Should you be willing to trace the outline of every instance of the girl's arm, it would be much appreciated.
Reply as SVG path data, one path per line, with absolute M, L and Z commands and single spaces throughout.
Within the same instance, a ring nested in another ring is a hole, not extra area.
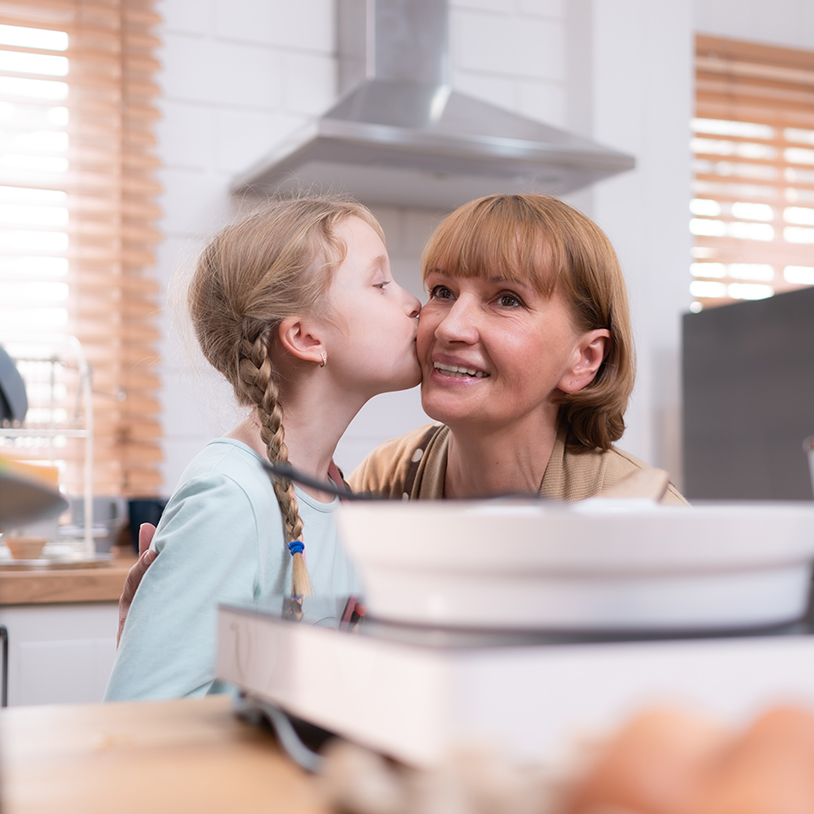
M 212 686 L 214 679 L 217 607 L 220 601 L 251 601 L 254 595 L 258 565 L 258 526 L 252 501 L 232 478 L 218 474 L 192 478 L 174 495 L 164 512 L 153 545 L 160 554 L 150 567 L 133 600 L 106 694 L 106 699 L 165 698 L 205 694 Z

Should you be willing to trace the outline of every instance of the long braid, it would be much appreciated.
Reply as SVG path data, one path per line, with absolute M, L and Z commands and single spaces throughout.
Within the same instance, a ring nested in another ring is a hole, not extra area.
M 245 386 L 244 392 L 251 402 L 256 405 L 261 427 L 261 438 L 267 448 L 269 460 L 273 463 L 288 463 L 288 452 L 284 438 L 283 409 L 279 399 L 279 391 L 273 375 L 273 368 L 268 352 L 269 342 L 266 330 L 252 342 L 246 337 L 241 341 L 238 362 L 238 378 Z M 283 516 L 287 543 L 302 541 L 303 524 L 298 511 L 298 504 L 293 484 L 288 480 L 274 476 L 271 482 Z M 303 552 L 292 550 L 292 595 L 296 597 L 309 596 L 312 591 Z

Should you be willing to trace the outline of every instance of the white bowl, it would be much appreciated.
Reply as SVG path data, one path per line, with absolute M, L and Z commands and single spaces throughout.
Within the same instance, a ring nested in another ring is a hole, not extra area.
M 640 631 L 732 629 L 780 624 L 801 618 L 806 610 L 814 555 L 814 503 L 711 504 L 688 507 L 665 507 L 646 501 L 591 500 L 576 504 L 476 502 L 358 502 L 341 505 L 338 518 L 345 546 L 359 568 L 365 588 L 365 603 L 371 616 L 390 621 L 433 626 L 496 629 L 585 631 L 634 630 Z

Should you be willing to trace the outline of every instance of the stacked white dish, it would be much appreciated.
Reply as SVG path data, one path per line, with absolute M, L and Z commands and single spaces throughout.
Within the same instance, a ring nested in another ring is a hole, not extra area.
M 596 500 L 567 505 L 541 501 L 517 502 L 355 502 L 341 506 L 339 522 L 345 544 L 360 571 L 365 589 L 365 602 L 371 616 L 392 622 L 458 628 L 583 631 L 695 631 L 752 628 L 786 623 L 802 617 L 807 607 L 814 556 L 814 503 L 738 503 L 667 507 L 643 500 Z

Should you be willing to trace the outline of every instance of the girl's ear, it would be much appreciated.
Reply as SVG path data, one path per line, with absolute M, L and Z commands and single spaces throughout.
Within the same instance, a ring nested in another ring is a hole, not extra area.
M 297 359 L 321 363 L 325 349 L 319 335 L 319 330 L 316 323 L 304 317 L 298 316 L 292 316 L 283 320 L 278 328 L 278 338 L 282 347 Z
M 584 334 L 579 340 L 574 352 L 573 364 L 565 373 L 558 385 L 559 389 L 566 393 L 575 393 L 582 389 L 592 382 L 598 370 L 610 349 L 611 337 L 609 329 L 595 329 Z

